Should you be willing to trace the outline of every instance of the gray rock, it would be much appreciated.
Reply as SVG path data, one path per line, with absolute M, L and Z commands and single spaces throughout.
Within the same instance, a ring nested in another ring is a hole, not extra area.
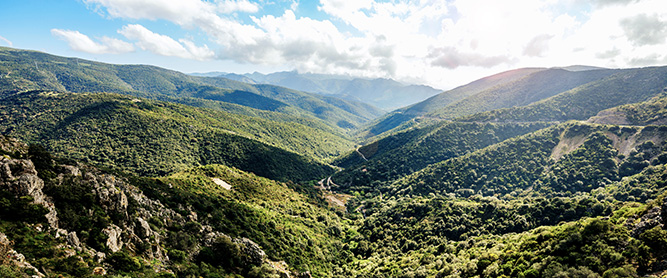
M 123 246 L 122 238 L 121 237 L 122 229 L 114 224 L 112 224 L 101 231 L 108 237 L 106 242 L 106 246 L 113 252 L 117 252 L 121 250 Z
M 247 238 L 236 238 L 232 241 L 239 245 L 242 253 L 247 257 L 247 261 L 245 263 L 253 265 L 261 265 L 266 255 L 259 245 Z

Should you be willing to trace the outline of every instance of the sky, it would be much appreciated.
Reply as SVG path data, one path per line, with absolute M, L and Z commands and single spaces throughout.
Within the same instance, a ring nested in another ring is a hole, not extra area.
M 428 85 L 442 89 L 449 89 L 498 72 L 524 67 L 555 67 L 573 65 L 586 65 L 613 68 L 622 68 L 667 65 L 667 0 L 470 0 L 434 1 L 324 0 L 314 1 L 294 0 L 1 0 L 0 5 L 0 46 L 36 50 L 58 55 L 118 64 L 150 64 L 187 73 L 216 71 L 236 73 L 290 71 L 346 75 L 373 78 L 391 78 L 402 82 Z

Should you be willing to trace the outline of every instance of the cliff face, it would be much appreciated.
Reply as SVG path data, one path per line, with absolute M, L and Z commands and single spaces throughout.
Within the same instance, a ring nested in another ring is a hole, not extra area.
M 233 238 L 213 229 L 210 225 L 193 225 L 197 220 L 197 214 L 189 208 L 181 207 L 178 212 L 147 196 L 124 178 L 104 173 L 99 170 L 82 164 L 68 165 L 56 163 L 48 157 L 33 154 L 28 146 L 15 140 L 0 136 L 0 191 L 3 195 L 0 204 L 0 253 L 0 267 L 5 266 L 12 268 L 22 275 L 48 276 L 54 269 L 44 264 L 34 267 L 30 261 L 39 258 L 33 254 L 22 254 L 14 249 L 22 249 L 33 252 L 30 248 L 26 248 L 24 234 L 13 233 L 13 227 L 19 227 L 38 237 L 48 238 L 48 250 L 54 249 L 55 259 L 81 261 L 80 269 L 88 275 L 121 269 L 134 271 L 132 265 L 148 267 L 154 272 L 172 272 L 167 268 L 175 261 L 169 257 L 163 241 L 179 239 L 167 238 L 172 233 L 167 228 L 195 226 L 189 232 L 197 236 L 190 253 L 182 254 L 175 252 L 177 261 L 188 260 L 199 256 L 202 249 L 215 249 L 222 241 L 226 242 L 225 248 L 237 250 L 241 265 L 270 265 L 261 246 L 246 238 Z M 284 275 L 291 276 L 288 270 Z

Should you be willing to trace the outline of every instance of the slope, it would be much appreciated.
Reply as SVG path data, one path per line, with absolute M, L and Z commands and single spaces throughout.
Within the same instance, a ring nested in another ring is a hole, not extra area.
M 466 123 L 450 123 L 443 122 L 424 127 L 416 128 L 389 136 L 364 146 L 353 152 L 337 160 L 334 164 L 345 169 L 333 175 L 332 178 L 339 187 L 335 189 L 348 192 L 357 191 L 372 192 L 378 185 L 390 183 L 394 180 L 420 170 L 431 164 L 466 154 L 493 144 L 547 127 L 548 123 L 518 124 L 488 124 Z
M 52 159 L 49 153 L 35 145 L 27 146 L 10 138 L 0 136 L 0 219 L 0 274 L 4 277 L 98 277 L 107 275 L 115 277 L 221 277 L 239 275 L 246 277 L 272 277 L 279 274 L 297 276 L 308 273 L 319 276 L 331 273 L 334 265 L 340 264 L 336 255 L 343 250 L 338 236 L 347 229 L 337 215 L 318 205 L 319 197 L 310 198 L 294 190 L 304 190 L 300 185 L 280 183 L 222 165 L 210 165 L 194 168 L 165 177 L 147 178 L 117 176 L 72 160 Z M 218 186 L 223 181 L 228 187 Z
M 595 115 L 602 110 L 621 105 L 645 101 L 660 94 L 667 85 L 667 67 L 650 67 L 624 70 L 597 81 L 586 84 L 544 100 L 525 106 L 490 111 L 460 118 L 464 121 L 565 121 L 573 119 L 584 120 Z
M 590 191 L 639 172 L 651 164 L 664 164 L 667 160 L 667 128 L 654 126 L 640 127 L 622 127 L 611 125 L 597 125 L 580 122 L 570 122 L 545 129 L 499 143 L 469 154 L 431 165 L 425 169 L 398 181 L 390 187 L 391 194 L 425 194 L 432 193 L 445 195 L 468 196 L 477 194 L 507 199 L 518 196 L 537 194 L 551 196 Z
M 161 175 L 203 164 L 219 163 L 232 166 L 277 180 L 308 180 L 327 174 L 332 169 L 308 157 L 323 157 L 335 155 L 349 146 L 349 142 L 328 133 L 306 127 L 235 115 L 222 112 L 107 93 L 87 94 L 43 92 L 32 92 L 19 94 L 0 100 L 1 114 L 0 133 L 17 137 L 29 142 L 40 142 L 59 156 L 88 161 L 100 166 L 147 175 Z
M 601 111 L 595 116 L 590 118 L 588 121 L 592 123 L 605 124 L 632 125 L 663 125 L 667 124 L 667 94 L 664 92 L 659 95 L 647 101 L 619 106 Z
M 569 71 L 562 69 L 548 69 L 527 75 L 519 79 L 504 83 L 485 90 L 461 100 L 426 114 L 427 117 L 434 117 L 450 119 L 486 111 L 517 106 L 523 106 L 558 94 L 587 83 L 598 80 L 617 72 L 612 70 Z
M 415 118 L 445 107 L 450 104 L 501 84 L 520 79 L 530 74 L 544 70 L 543 68 L 524 68 L 505 72 L 483 78 L 470 83 L 436 95 L 418 103 L 409 106 L 395 111 L 384 116 L 374 121 L 369 128 L 367 128 L 361 133 L 366 137 L 370 137 L 378 135 L 393 129 Z
M 380 110 L 361 103 L 330 98 L 287 89 L 276 86 L 254 85 L 222 78 L 196 77 L 152 66 L 138 65 L 113 65 L 73 58 L 60 57 L 39 52 L 4 48 L 0 49 L 0 73 L 3 77 L 0 81 L 0 98 L 20 91 L 37 90 L 69 91 L 76 92 L 112 92 L 170 101 L 179 98 L 197 98 L 234 103 L 264 110 L 282 112 L 298 116 L 322 120 L 334 127 L 344 126 L 346 128 L 364 123 L 382 114 Z

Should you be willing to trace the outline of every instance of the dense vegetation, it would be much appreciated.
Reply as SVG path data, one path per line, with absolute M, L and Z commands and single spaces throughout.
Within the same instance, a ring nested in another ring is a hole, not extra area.
M 533 73 L 514 81 L 504 83 L 485 90 L 436 110 L 431 111 L 427 116 L 449 119 L 455 118 L 466 115 L 503 108 L 527 105 L 550 97 L 587 83 L 598 80 L 610 75 L 617 71 L 611 70 L 598 70 L 573 72 L 562 69 L 549 69 Z
M 381 184 L 391 181 L 420 170 L 431 164 L 466 154 L 520 135 L 535 131 L 548 126 L 548 123 L 520 124 L 489 124 L 441 122 L 423 127 L 416 128 L 389 136 L 362 147 L 338 160 L 336 165 L 346 169 L 335 174 L 332 179 L 340 186 L 336 189 L 350 192 L 371 192 Z
M 639 172 L 651 164 L 661 164 L 667 147 L 667 128 L 651 126 L 645 127 L 626 127 L 595 125 L 573 122 L 564 124 L 512 139 L 470 154 L 431 165 L 423 170 L 396 182 L 391 189 L 392 194 L 400 195 L 412 193 L 425 194 L 433 193 L 446 195 L 467 196 L 478 194 L 506 199 L 510 199 L 514 196 L 544 194 L 548 196 L 586 192 L 604 186 L 625 176 L 629 176 Z
M 663 92 L 663 93 L 644 102 L 622 105 L 599 112 L 596 116 L 589 119 L 590 122 L 606 124 L 641 125 L 662 125 L 667 124 L 667 87 Z
M 624 70 L 600 80 L 589 83 L 552 97 L 526 106 L 503 109 L 463 117 L 459 120 L 466 121 L 565 121 L 573 119 L 584 120 L 595 115 L 602 110 L 621 105 L 645 101 L 652 97 L 659 95 L 667 85 L 667 67 L 651 67 L 645 68 Z
M 216 163 L 230 165 L 267 177 L 279 180 L 310 180 L 329 173 L 331 168 L 311 159 L 332 156 L 349 145 L 348 141 L 325 132 L 305 127 L 230 114 L 219 111 L 209 110 L 112 94 L 85 94 L 42 92 L 29 92 L 0 100 L 1 133 L 9 135 L 31 142 L 37 142 L 46 146 L 57 155 L 93 163 L 103 167 L 152 176 L 163 175 L 195 166 Z
M 342 114 L 344 102 L 325 107 L 309 95 L 266 85 L 252 85 L 219 78 L 191 77 L 147 66 L 122 67 L 56 57 L 40 53 L 2 49 L 2 75 L 0 105 L 0 133 L 24 139 L 29 145 L 0 134 L 0 277 L 105 277 L 469 277 L 663 277 L 667 272 L 667 127 L 664 123 L 665 68 L 617 70 L 614 74 L 523 107 L 497 110 L 450 122 L 401 111 L 393 114 L 394 132 L 356 149 L 344 136 L 363 114 L 353 108 Z M 539 98 L 558 92 L 537 85 L 553 73 L 584 78 L 564 79 L 558 86 L 571 86 L 593 75 L 541 69 L 525 69 L 484 78 L 435 99 L 488 100 L 486 90 L 506 88 L 507 96 L 517 96 L 480 109 L 490 109 L 497 105 L 523 105 L 518 96 Z M 338 173 L 322 162 L 344 153 L 333 163 L 342 169 Z M 103 89 L 112 93 L 71 93 L 89 88 Z M 589 121 L 539 122 L 534 120 L 585 119 Z M 46 86 L 56 90 L 22 91 Z
M 256 109 L 277 112 L 304 117 L 317 121 L 323 121 L 330 126 L 347 130 L 360 125 L 382 114 L 381 110 L 362 103 L 306 93 L 269 85 L 254 85 L 221 78 L 212 78 L 192 76 L 152 66 L 138 65 L 115 65 L 83 60 L 76 58 L 67 58 L 34 51 L 27 51 L 2 47 L 0 51 L 0 85 L 0 98 L 22 91 L 39 90 L 82 92 L 113 92 L 148 98 L 182 102 L 192 98 L 209 100 L 215 102 L 233 103 Z M 220 104 L 215 108 L 224 108 L 228 105 Z

